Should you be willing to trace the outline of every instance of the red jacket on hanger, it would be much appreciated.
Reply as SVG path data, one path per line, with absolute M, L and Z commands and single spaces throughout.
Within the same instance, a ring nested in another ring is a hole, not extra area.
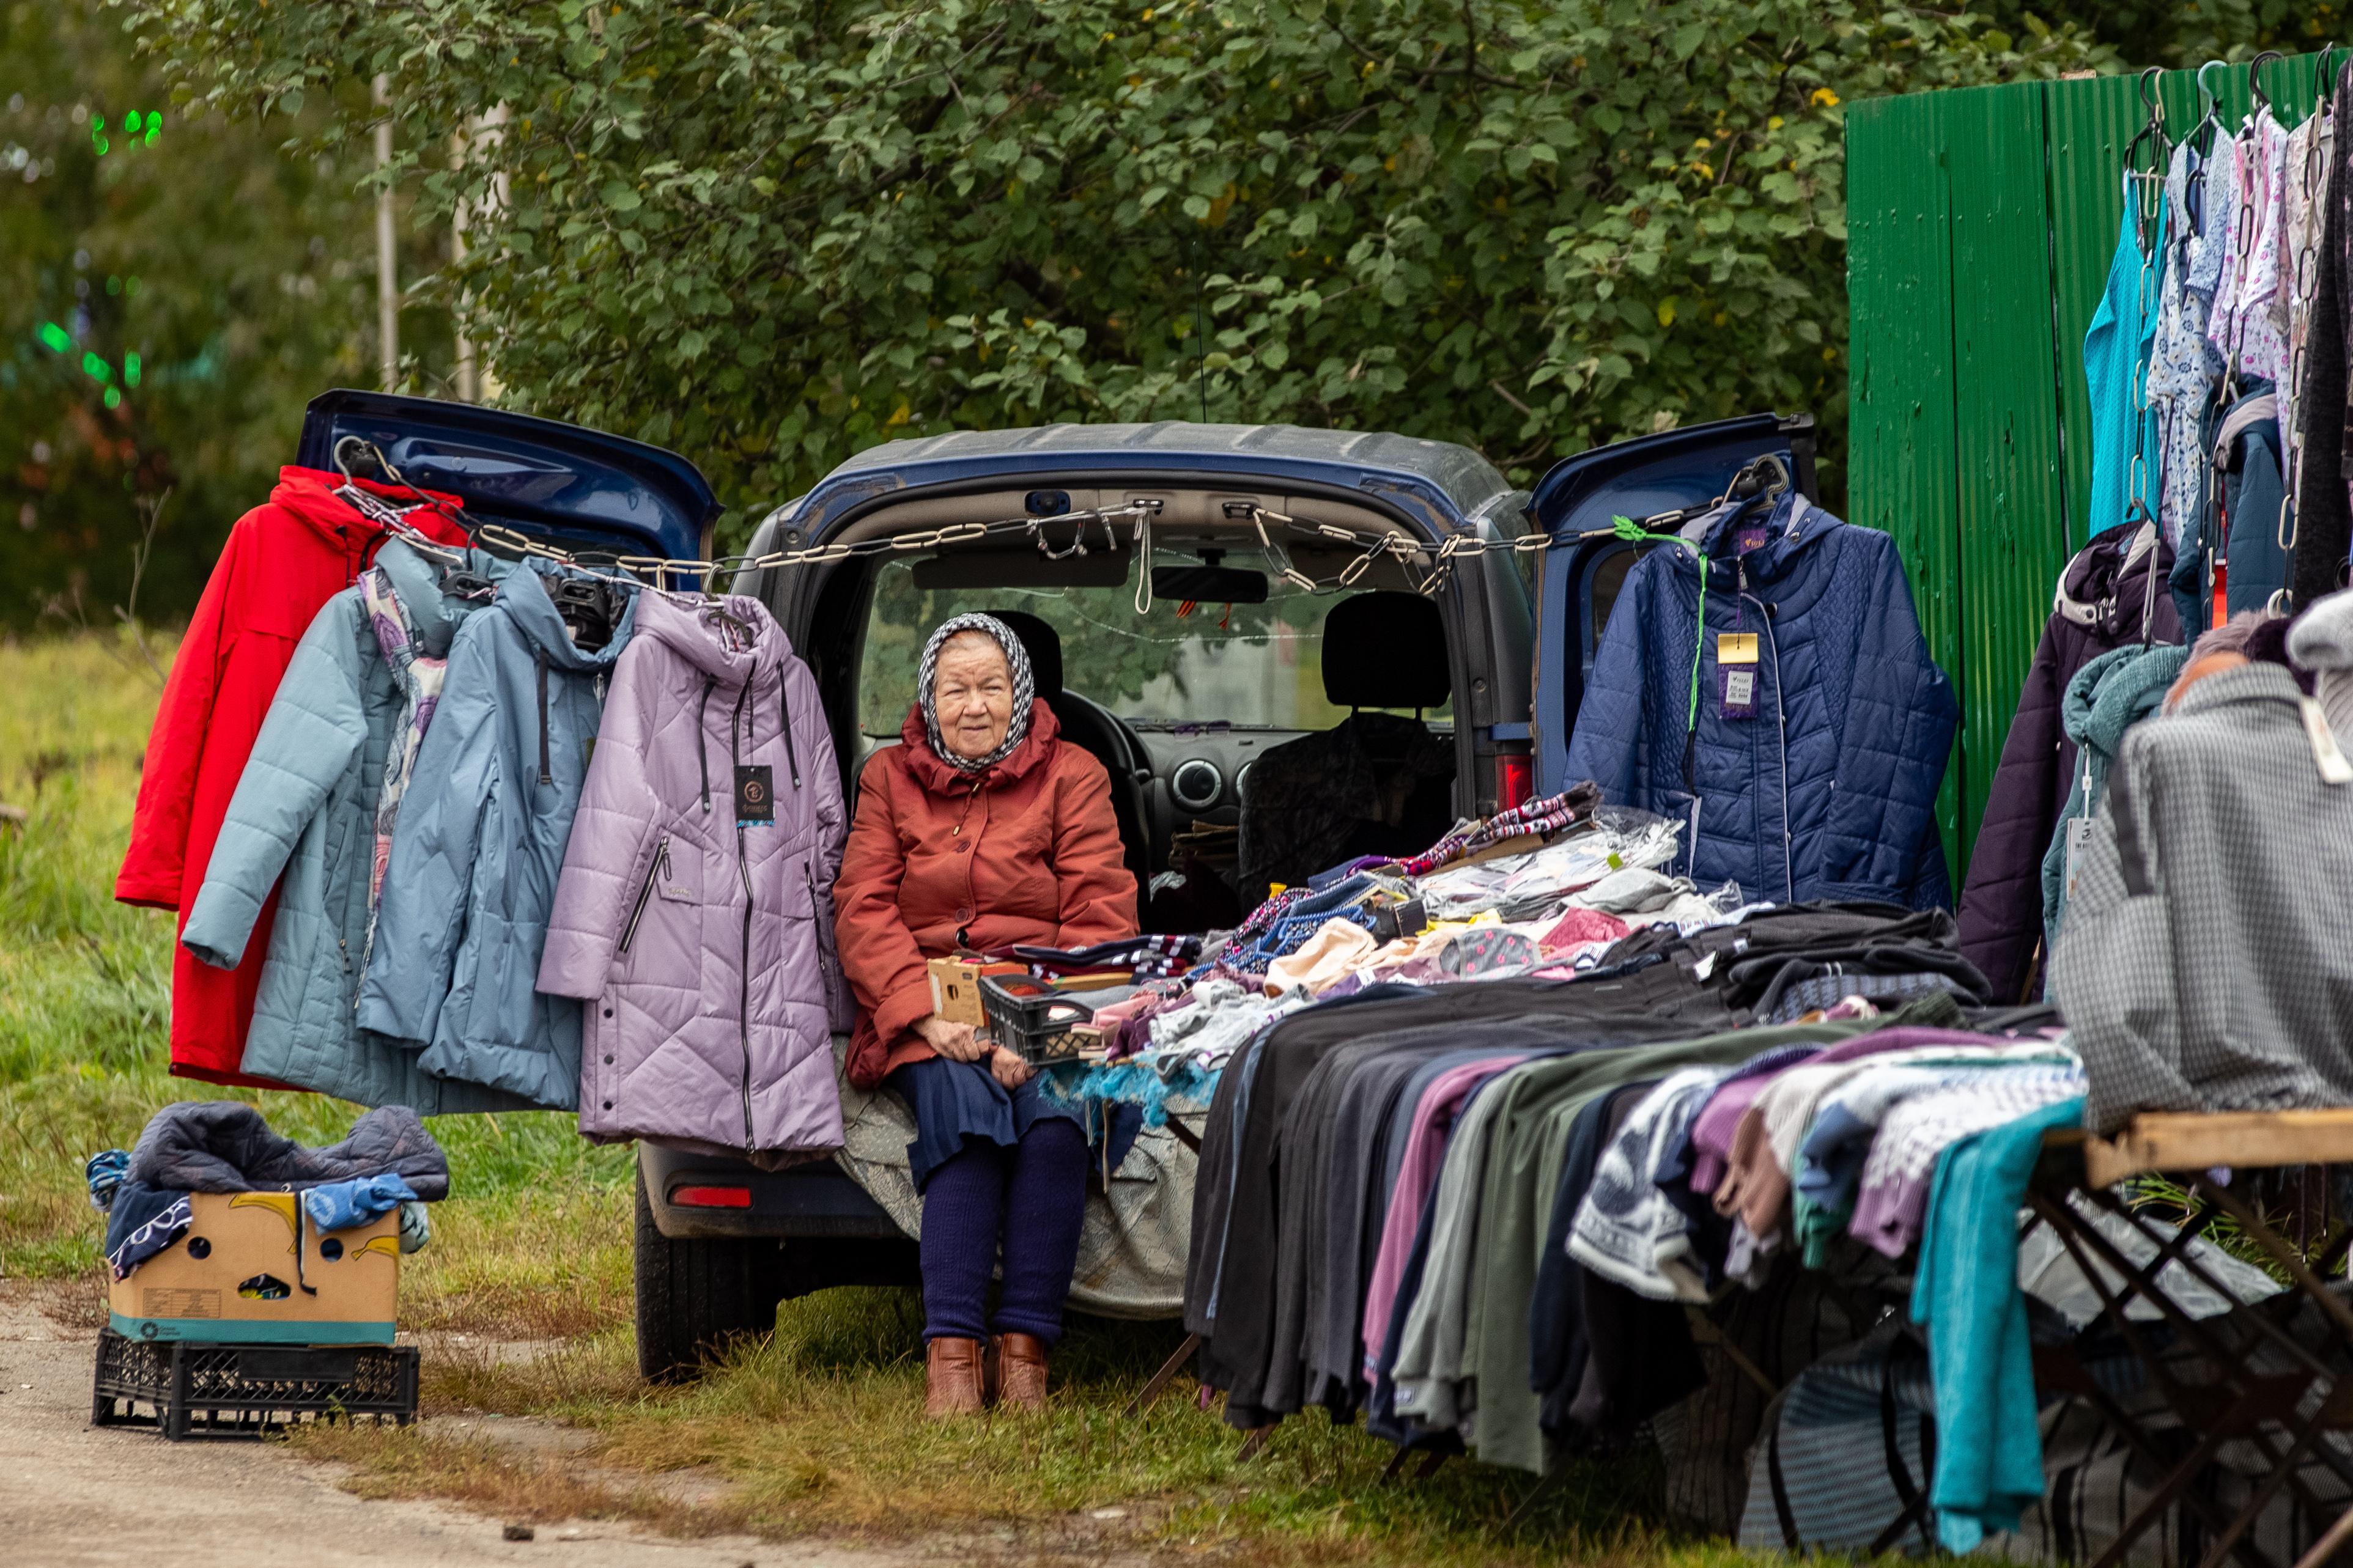
M 171 668 L 144 757 L 129 847 L 114 893 L 120 901 L 175 910 L 183 927 L 204 877 L 222 821 L 269 706 L 301 636 L 325 601 L 353 583 L 386 536 L 382 528 L 332 493 L 342 482 L 337 475 L 288 466 L 269 502 L 245 514 L 232 528 Z M 212 969 L 174 943 L 171 1055 L 173 1074 L 220 1083 L 280 1087 L 238 1071 L 274 910 L 274 894 L 235 971 Z M 421 534 L 461 544 L 466 535 L 451 519 L 420 509 L 409 520 Z M 396 504 L 414 501 L 408 493 L 367 484 Z M 455 499 L 436 497 L 456 513 Z

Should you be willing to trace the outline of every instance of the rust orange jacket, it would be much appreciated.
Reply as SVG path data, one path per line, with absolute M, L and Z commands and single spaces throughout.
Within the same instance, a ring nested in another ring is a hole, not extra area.
M 386 536 L 381 528 L 332 493 L 343 480 L 336 475 L 288 466 L 269 501 L 244 515 L 232 528 L 174 658 L 144 755 L 128 850 L 114 891 L 121 901 L 175 910 L 183 927 L 205 876 L 227 807 L 296 646 L 322 605 L 354 581 Z M 211 968 L 174 943 L 170 1068 L 176 1075 L 230 1084 L 269 1084 L 238 1071 L 275 908 L 273 894 L 233 971 Z M 462 530 L 427 510 L 410 519 L 427 536 L 462 543 Z
M 1016 752 L 976 776 L 943 763 L 927 742 L 919 709 L 911 709 L 898 746 L 876 753 L 864 767 L 835 897 L 839 951 L 860 1010 L 847 1065 L 852 1084 L 871 1089 L 897 1067 L 934 1054 L 911 1028 L 933 1010 L 926 960 L 963 948 L 992 953 L 1022 942 L 1076 948 L 1135 933 L 1138 888 L 1126 868 L 1104 768 L 1092 754 L 1059 738 L 1059 723 L 1044 700 L 1033 700 L 1029 733 Z

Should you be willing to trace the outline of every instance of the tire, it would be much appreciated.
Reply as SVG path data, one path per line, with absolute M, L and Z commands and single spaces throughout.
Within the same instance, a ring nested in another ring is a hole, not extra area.
M 641 1172 L 636 1177 L 634 1254 L 635 1307 L 638 1367 L 645 1379 L 663 1383 L 688 1382 L 733 1342 L 773 1331 L 778 1300 L 781 1249 L 775 1239 L 745 1238 L 671 1239 L 661 1235 L 655 1223 Z

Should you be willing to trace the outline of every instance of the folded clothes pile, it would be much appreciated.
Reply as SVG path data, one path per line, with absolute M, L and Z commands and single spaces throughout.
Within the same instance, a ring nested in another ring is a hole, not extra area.
M 396 1208 L 401 1209 L 401 1250 L 413 1253 L 431 1236 L 424 1205 L 448 1195 L 448 1158 L 413 1110 L 397 1105 L 364 1113 L 343 1142 L 325 1148 L 306 1147 L 272 1131 L 256 1107 L 239 1101 L 173 1103 L 152 1117 L 132 1151 L 109 1150 L 90 1157 L 85 1169 L 92 1203 L 109 1216 L 104 1253 L 115 1279 L 126 1279 L 142 1263 L 177 1243 L 191 1225 L 188 1195 L 194 1193 L 290 1192 L 300 1194 L 302 1210 L 319 1231 L 329 1232 L 367 1224 Z

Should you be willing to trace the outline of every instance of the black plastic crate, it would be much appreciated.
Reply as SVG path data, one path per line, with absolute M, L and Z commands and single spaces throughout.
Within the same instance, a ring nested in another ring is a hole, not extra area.
M 174 1441 L 197 1436 L 259 1436 L 276 1427 L 311 1419 L 388 1418 L 405 1426 L 417 1408 L 418 1353 L 414 1346 L 327 1346 L 224 1344 L 188 1341 L 134 1341 L 109 1328 L 100 1331 L 97 1350 L 91 1419 L 93 1425 L 153 1427 Z
M 1079 1059 L 1085 1038 L 1073 1031 L 1073 1026 L 1090 1022 L 1093 1009 L 1072 995 L 1030 976 L 1008 973 L 980 976 L 980 990 L 991 1037 L 995 1043 L 1011 1049 L 1032 1066 Z

